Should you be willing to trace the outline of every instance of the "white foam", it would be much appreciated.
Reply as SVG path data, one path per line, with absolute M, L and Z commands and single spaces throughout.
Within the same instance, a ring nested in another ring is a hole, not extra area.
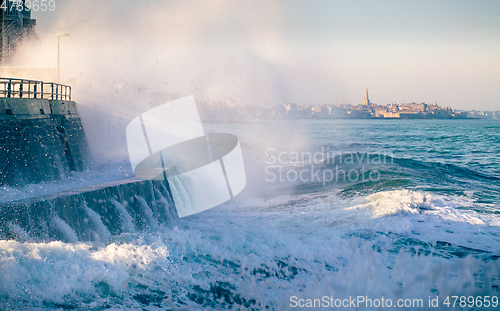
M 56 242 L 35 244 L 12 241 L 0 241 L 0 278 L 6 282 L 0 283 L 0 295 L 14 307 L 28 301 L 30 307 L 40 307 L 44 303 L 76 305 L 80 308 L 145 308 L 134 296 L 162 292 L 164 296 L 157 305 L 148 305 L 149 309 L 177 308 L 204 309 L 188 298 L 187 293 L 201 295 L 194 287 L 208 290 L 220 282 L 230 284 L 229 291 L 233 296 L 255 301 L 272 309 L 288 309 L 290 296 L 295 295 L 301 298 L 320 298 L 325 295 L 343 298 L 359 295 L 377 298 L 421 298 L 425 300 L 436 290 L 442 295 L 467 295 L 480 290 L 484 295 L 495 294 L 494 290 L 481 288 L 486 270 L 488 277 L 498 276 L 498 264 L 494 262 L 487 263 L 477 259 L 447 259 L 429 256 L 414 256 L 405 251 L 391 256 L 384 250 L 380 253 L 374 249 L 372 241 L 344 236 L 331 228 L 314 226 L 314 231 L 300 230 L 288 230 L 288 221 L 269 221 L 248 223 L 245 219 L 236 219 L 213 212 L 204 220 L 192 221 L 181 219 L 177 228 L 149 235 L 131 236 L 120 242 L 113 242 L 94 251 L 89 244 Z M 110 293 L 114 299 L 108 300 Z M 494 279 L 493 285 L 499 285 Z
M 32 308 L 55 304 L 67 304 L 83 309 L 113 308 L 118 309 L 204 309 L 208 306 L 193 302 L 194 296 L 212 299 L 203 293 L 219 286 L 232 297 L 255 301 L 254 309 L 290 309 L 289 298 L 294 295 L 300 298 L 320 298 L 325 295 L 343 298 L 359 295 L 375 298 L 406 299 L 420 298 L 427 302 L 429 295 L 498 295 L 500 265 L 497 261 L 480 259 L 500 253 L 498 216 L 473 212 L 470 205 L 479 207 L 471 198 L 438 195 L 408 190 L 384 191 L 368 196 L 344 198 L 337 192 L 278 197 L 271 200 L 240 200 L 237 208 L 228 204 L 194 216 L 176 220 L 176 228 L 161 227 L 156 231 L 111 237 L 109 243 L 94 247 L 84 243 L 21 243 L 14 241 L 0 241 L 0 280 L 0 297 L 13 308 Z M 470 248 L 482 250 L 478 258 L 455 256 L 453 251 L 468 244 Z M 139 297 L 157 297 L 157 302 L 145 305 Z M 436 247 L 436 241 L 450 242 L 450 249 Z M 224 299 L 218 299 L 213 309 L 224 309 Z M 126 208 L 115 201 L 118 211 Z M 240 305 L 235 304 L 232 309 L 240 309 Z

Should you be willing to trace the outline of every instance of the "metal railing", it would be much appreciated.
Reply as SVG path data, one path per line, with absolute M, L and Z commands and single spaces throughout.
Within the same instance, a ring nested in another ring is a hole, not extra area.
M 56 100 L 71 100 L 71 86 L 54 83 L 48 83 L 41 81 L 10 78 L 0 78 L 0 98 L 28 98 Z

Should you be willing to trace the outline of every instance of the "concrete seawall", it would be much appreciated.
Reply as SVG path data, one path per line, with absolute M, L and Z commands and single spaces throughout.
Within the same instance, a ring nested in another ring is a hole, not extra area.
M 33 241 L 62 240 L 67 242 L 108 240 L 112 235 L 154 229 L 177 216 L 168 184 L 162 181 L 146 181 L 133 179 L 104 184 L 70 191 L 0 204 L 0 238 Z M 89 168 L 91 161 L 90 152 L 76 103 L 71 100 L 71 87 L 54 83 L 18 79 L 0 78 L 0 159 L 0 186 L 19 188 L 29 184 L 62 180 L 73 171 L 81 171 Z
M 109 239 L 109 235 L 115 235 L 125 232 L 133 232 L 156 228 L 161 224 L 167 223 L 177 216 L 167 183 L 160 181 L 142 181 L 133 179 L 108 184 L 104 184 L 36 198 L 11 202 L 0 205 L 0 237 L 4 239 L 33 240 L 60 240 L 68 242 L 81 241 L 100 241 Z
M 6 185 L 16 187 L 31 183 L 35 183 L 43 181 L 60 180 L 70 171 L 81 171 L 89 166 L 91 158 L 85 135 L 75 102 L 71 101 L 36 99 L 26 99 L 2 98 L 0 102 L 0 156 L 3 160 L 0 164 L 0 185 Z

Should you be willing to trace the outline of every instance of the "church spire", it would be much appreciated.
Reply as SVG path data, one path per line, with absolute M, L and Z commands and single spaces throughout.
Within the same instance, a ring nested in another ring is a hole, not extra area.
M 368 93 L 368 89 L 366 86 L 366 91 L 364 101 L 364 105 L 369 106 L 371 104 L 369 98 Z

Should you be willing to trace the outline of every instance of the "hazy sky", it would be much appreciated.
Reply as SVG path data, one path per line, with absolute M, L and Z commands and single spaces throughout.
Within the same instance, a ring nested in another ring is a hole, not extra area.
M 300 104 L 362 103 L 366 85 L 372 101 L 379 104 L 410 102 L 434 103 L 459 109 L 500 109 L 500 1 L 235 1 L 167 1 L 107 0 L 98 1 L 78 0 L 56 0 L 56 12 L 34 12 L 40 41 L 34 61 L 37 66 L 56 67 L 56 32 L 68 32 L 72 36 L 61 39 L 61 67 L 63 79 L 70 77 L 76 78 L 79 92 L 91 89 L 97 94 L 143 84 L 155 90 L 186 96 L 193 94 L 196 98 L 233 99 L 239 104 L 273 105 L 288 102 Z

